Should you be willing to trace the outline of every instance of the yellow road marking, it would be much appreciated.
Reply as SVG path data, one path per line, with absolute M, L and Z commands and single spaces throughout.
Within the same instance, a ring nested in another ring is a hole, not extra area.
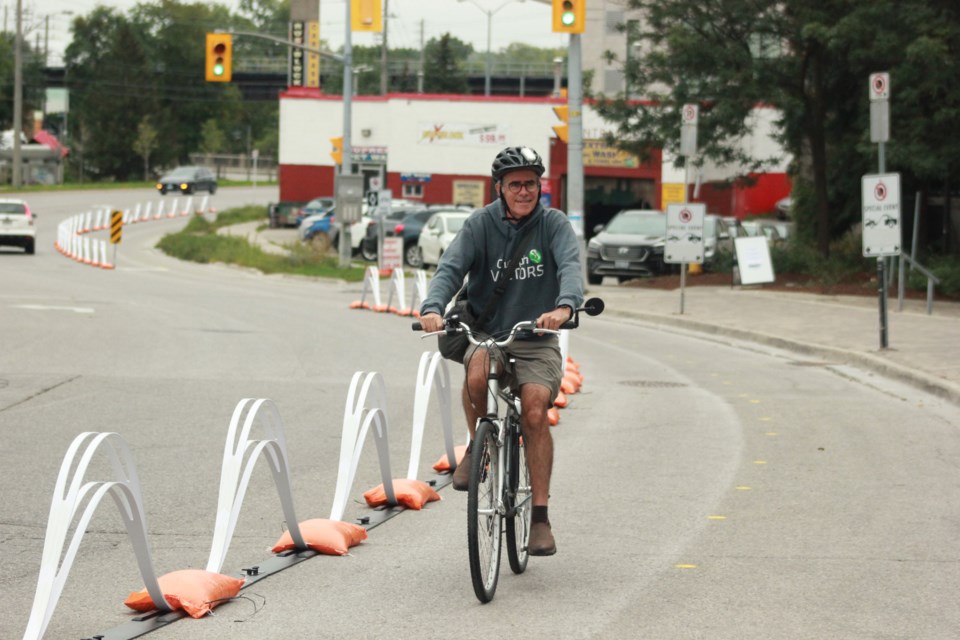
M 693 569 L 697 568 L 697 565 L 693 564 L 677 564 L 676 563 L 675 568 L 682 569 Z

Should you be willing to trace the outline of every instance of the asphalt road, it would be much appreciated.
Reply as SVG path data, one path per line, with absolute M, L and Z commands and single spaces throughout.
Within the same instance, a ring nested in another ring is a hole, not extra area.
M 494 603 L 480 606 L 472 594 L 465 550 L 465 496 L 444 488 L 443 500 L 380 525 L 347 557 L 317 557 L 256 584 L 207 619 L 177 621 L 151 638 L 444 638 L 463 633 L 506 638 L 956 638 L 960 633 L 960 565 L 957 548 L 960 413 L 954 405 L 853 368 L 756 345 L 708 338 L 609 316 L 589 320 L 571 336 L 571 352 L 586 378 L 553 431 L 557 448 L 551 510 L 560 553 L 550 558 L 532 558 L 526 574 L 514 577 L 505 563 Z M 160 235 L 183 224 L 182 218 L 127 227 L 116 270 L 106 272 L 68 260 L 50 248 L 56 221 L 102 197 L 102 193 L 34 197 L 44 239 L 36 256 L 0 252 L 0 435 L 0 482 L 5 487 L 0 516 L 0 638 L 21 637 L 32 603 L 56 472 L 71 440 L 82 431 L 117 431 L 131 445 L 142 483 L 154 565 L 160 573 L 205 565 L 213 529 L 222 450 L 231 413 L 240 398 L 272 398 L 284 419 L 298 519 L 327 516 L 333 499 L 343 410 L 351 375 L 357 370 L 381 372 L 388 388 L 392 464 L 398 477 L 406 466 L 417 362 L 426 347 L 403 318 L 347 309 L 361 286 L 258 274 L 226 266 L 181 264 L 152 249 Z M 122 599 L 142 585 L 131 548 L 113 503 L 106 500 L 90 523 L 46 638 L 86 638 L 129 620 Z M 253 477 L 224 569 L 230 574 L 263 560 L 281 531 L 283 517 L 268 468 L 260 463 Z M 361 493 L 378 483 L 374 448 L 367 443 L 346 516 L 365 514 Z M 275 193 L 223 190 L 217 208 L 275 198 Z M 428 423 L 421 470 L 440 454 L 439 429 Z M 119 208 L 136 201 L 137 193 L 110 195 Z

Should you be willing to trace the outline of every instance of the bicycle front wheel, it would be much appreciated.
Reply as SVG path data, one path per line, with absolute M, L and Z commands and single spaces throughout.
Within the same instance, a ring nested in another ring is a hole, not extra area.
M 501 551 L 501 526 L 502 518 L 499 482 L 500 464 L 496 425 L 483 421 L 479 426 L 473 443 L 470 479 L 468 491 L 468 545 L 471 576 L 475 594 L 481 602 L 486 603 L 493 599 L 498 580 Z
M 532 512 L 532 496 L 529 469 L 527 465 L 526 452 L 520 430 L 516 428 L 511 430 L 510 465 L 509 509 L 510 513 L 506 520 L 506 535 L 508 558 L 511 569 L 516 575 L 525 572 L 529 556 L 528 549 Z

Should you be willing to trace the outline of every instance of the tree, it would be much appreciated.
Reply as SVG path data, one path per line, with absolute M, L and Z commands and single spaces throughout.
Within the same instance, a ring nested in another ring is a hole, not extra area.
M 424 88 L 427 93 L 443 93 L 464 94 L 469 92 L 469 86 L 464 68 L 464 63 L 473 50 L 472 46 L 454 37 L 449 33 L 445 33 L 439 39 L 435 38 L 430 40 L 425 47 L 424 80 Z
M 151 125 L 150 116 L 145 116 L 138 125 L 137 136 L 134 141 L 133 148 L 138 155 L 143 158 L 144 174 L 144 180 L 149 180 L 149 161 L 151 153 L 156 147 L 159 134 L 155 128 Z
M 889 70 L 898 95 L 893 104 L 893 119 L 910 122 L 909 139 L 890 143 L 888 169 L 911 174 L 915 161 L 929 178 L 943 180 L 956 170 L 960 119 L 957 57 L 960 52 L 958 8 L 947 0 L 877 0 L 867 3 L 812 3 L 801 0 L 724 0 L 707 4 L 673 0 L 629 0 L 628 7 L 644 11 L 640 37 L 648 54 L 633 58 L 625 70 L 633 91 L 650 99 L 639 105 L 626 103 L 622 96 L 601 99 L 597 110 L 618 125 L 617 135 L 611 137 L 619 146 L 641 154 L 657 146 L 676 152 L 679 140 L 679 106 L 691 102 L 700 104 L 699 138 L 702 155 L 718 163 L 737 165 L 743 174 L 762 168 L 769 159 L 748 156 L 739 143 L 751 131 L 750 112 L 759 103 L 773 104 L 781 111 L 780 140 L 794 159 L 792 172 L 801 232 L 814 239 L 820 254 L 828 256 L 830 242 L 859 219 L 859 180 L 863 174 L 876 171 L 875 150 L 868 138 L 867 78 L 871 72 Z M 953 133 L 951 142 L 944 144 L 944 130 Z M 942 123 L 938 133 L 931 130 L 934 120 Z

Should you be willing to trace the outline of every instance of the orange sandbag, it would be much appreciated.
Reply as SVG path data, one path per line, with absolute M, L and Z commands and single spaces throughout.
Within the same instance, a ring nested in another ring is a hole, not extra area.
M 548 419 L 550 426 L 554 426 L 558 424 L 559 420 L 559 410 L 555 407 L 551 407 L 547 413 Z
M 299 523 L 299 527 L 305 543 L 311 549 L 327 555 L 346 555 L 350 547 L 357 545 L 368 537 L 366 530 L 361 526 L 344 521 L 324 519 L 312 519 Z M 291 535 L 287 530 L 271 549 L 275 554 L 295 548 Z
M 216 606 L 236 596 L 245 580 L 203 570 L 188 569 L 171 572 L 158 578 L 160 589 L 167 602 L 175 609 L 182 609 L 194 618 L 199 618 L 210 612 Z M 124 603 L 129 608 L 142 612 L 158 609 L 145 589 L 130 594 Z
M 426 502 L 441 500 L 440 495 L 428 484 L 420 480 L 400 479 L 393 479 L 393 488 L 398 504 L 402 505 L 415 510 L 420 510 Z M 364 499 L 371 508 L 387 504 L 387 499 L 383 483 L 363 494 Z
M 579 390 L 579 386 L 576 381 L 572 377 L 564 376 L 561 381 L 560 387 L 562 392 L 566 394 L 574 394 Z
M 447 454 L 443 454 L 436 463 L 432 467 L 435 471 L 440 472 L 449 471 L 451 467 Z M 456 459 L 458 466 L 465 455 L 466 445 L 454 446 L 455 459 Z
M 568 403 L 568 399 L 566 395 L 563 390 L 559 390 L 557 396 L 553 403 L 555 407 L 561 408 L 565 408 Z

